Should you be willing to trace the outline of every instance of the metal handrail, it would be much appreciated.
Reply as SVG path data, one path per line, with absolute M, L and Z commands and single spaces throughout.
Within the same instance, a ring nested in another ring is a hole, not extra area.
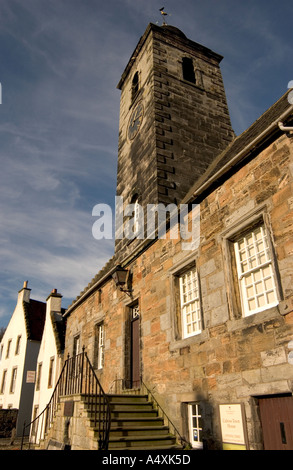
M 178 430 L 172 421 L 168 416 L 153 394 L 143 381 L 144 380 L 140 379 L 140 385 L 134 389 L 130 388 L 126 388 L 127 382 L 123 379 L 116 379 L 112 383 L 109 390 L 109 394 L 114 393 L 116 394 L 120 392 L 124 394 L 130 394 L 147 395 L 149 400 L 153 402 L 154 405 L 157 409 L 159 414 L 161 413 L 164 423 L 168 425 L 169 429 L 171 428 L 171 432 L 175 435 L 177 442 L 181 444 L 183 448 L 191 447 L 190 442 L 183 437 Z M 129 381 L 131 388 L 132 383 Z M 121 387 L 118 386 L 120 382 Z
M 169 417 L 158 402 L 154 395 L 153 394 L 142 380 L 141 379 L 141 384 L 146 393 L 151 401 L 154 403 L 158 410 L 161 414 L 163 418 L 165 423 L 167 423 L 169 430 L 171 427 L 178 443 L 179 441 L 183 448 L 185 447 L 189 447 L 190 446 L 190 442 L 185 439 L 180 433 L 177 428 Z
M 65 362 L 51 397 L 50 400 L 42 412 L 37 416 L 29 423 L 24 422 L 23 429 L 21 444 L 21 450 L 23 449 L 23 445 L 25 433 L 26 429 L 31 427 L 30 432 L 28 446 L 30 449 L 30 444 L 34 444 L 31 441 L 34 435 L 36 444 L 37 436 L 42 436 L 50 427 L 51 421 L 50 417 L 53 415 L 52 410 L 56 406 L 57 402 L 56 397 L 60 397 L 60 385 L 62 382 L 63 377 L 66 366 L 66 362 Z
M 80 394 L 87 403 L 93 422 L 94 428 L 98 427 L 99 443 L 99 450 L 107 450 L 108 446 L 111 421 L 111 413 L 109 400 L 102 387 L 96 375 L 93 367 L 83 347 L 82 353 L 67 359 L 65 362 L 58 380 L 50 400 L 44 410 L 28 424 L 24 423 L 21 447 L 22 451 L 25 433 L 27 428 L 30 428 L 29 446 L 35 444 L 43 438 L 52 425 L 61 396 L 66 396 L 74 394 Z

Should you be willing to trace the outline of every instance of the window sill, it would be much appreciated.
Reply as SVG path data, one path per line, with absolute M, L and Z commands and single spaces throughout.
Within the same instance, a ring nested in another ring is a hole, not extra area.
M 277 318 L 275 317 L 281 318 L 281 314 L 279 312 L 278 305 L 265 310 L 261 312 L 255 313 L 245 317 L 240 318 L 236 318 L 227 322 L 228 331 L 233 331 L 245 328 L 253 325 L 257 325 L 271 320 Z
M 198 89 L 202 91 L 205 91 L 204 87 L 200 85 L 184 79 L 181 79 L 180 81 L 185 84 L 189 85 L 194 88 Z
M 177 339 L 174 339 L 170 344 L 170 351 L 176 351 L 176 350 L 184 348 L 191 345 L 196 344 L 202 343 L 202 342 L 207 340 L 209 336 L 207 330 L 203 330 L 201 333 L 187 338 L 175 340 Z

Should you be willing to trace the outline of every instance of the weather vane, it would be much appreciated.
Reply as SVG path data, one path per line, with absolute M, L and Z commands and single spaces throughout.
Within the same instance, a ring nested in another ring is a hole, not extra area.
M 169 16 L 168 15 L 164 10 L 165 7 L 161 7 L 163 8 L 160 8 L 161 15 L 163 16 L 163 25 L 166 25 L 165 16 Z

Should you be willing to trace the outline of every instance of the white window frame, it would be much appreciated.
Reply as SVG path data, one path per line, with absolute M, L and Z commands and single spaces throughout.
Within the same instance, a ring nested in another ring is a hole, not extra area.
M 244 317 L 252 315 L 278 305 L 278 293 L 273 261 L 272 251 L 265 225 L 263 223 L 256 226 L 238 237 L 234 244 L 236 262 L 242 307 Z M 265 300 L 261 303 L 261 299 Z
M 195 266 L 179 276 L 180 301 L 181 311 L 182 333 L 182 338 L 188 338 L 200 334 L 202 331 L 202 317 L 200 297 L 199 280 L 196 268 Z
M 77 356 L 80 352 L 80 335 L 76 335 L 73 340 L 73 356 Z
M 135 320 L 140 315 L 139 304 L 137 303 L 131 307 L 131 320 Z
M 191 444 L 192 448 L 201 449 L 203 448 L 203 443 L 201 439 L 202 433 L 202 428 L 200 425 L 200 420 L 202 420 L 202 417 L 199 403 L 189 403 L 188 406 L 188 424 L 190 444 Z
M 97 325 L 97 336 L 98 346 L 97 351 L 98 361 L 97 366 L 98 370 L 99 370 L 103 369 L 104 363 L 104 325 L 105 324 L 101 323 Z

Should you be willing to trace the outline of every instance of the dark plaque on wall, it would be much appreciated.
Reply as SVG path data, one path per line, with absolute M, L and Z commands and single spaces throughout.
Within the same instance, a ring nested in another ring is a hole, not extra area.
M 68 417 L 72 417 L 73 415 L 74 405 L 74 401 L 68 401 L 64 403 L 64 416 Z

